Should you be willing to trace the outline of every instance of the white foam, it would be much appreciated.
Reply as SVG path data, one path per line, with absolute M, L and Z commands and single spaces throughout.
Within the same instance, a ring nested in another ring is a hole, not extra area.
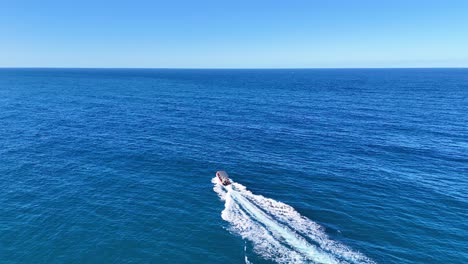
M 247 251 L 247 245 L 245 241 L 244 248 L 244 254 L 245 258 L 244 259 L 246 264 L 252 264 L 248 259 L 246 251 Z
M 230 230 L 243 238 L 252 242 L 254 251 L 265 259 L 269 259 L 281 263 L 375 263 L 362 254 L 353 250 L 346 246 L 328 238 L 321 226 L 307 218 L 302 216 L 289 205 L 258 195 L 253 194 L 240 184 L 233 182 L 232 186 L 222 187 L 215 177 L 212 181 L 215 185 L 213 189 L 225 203 L 225 208 L 221 214 L 222 218 L 230 223 Z

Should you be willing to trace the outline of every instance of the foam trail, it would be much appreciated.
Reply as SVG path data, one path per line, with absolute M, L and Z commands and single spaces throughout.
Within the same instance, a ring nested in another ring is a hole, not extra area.
M 249 214 L 251 216 L 256 220 L 266 226 L 269 231 L 278 239 L 283 239 L 285 243 L 307 257 L 307 258 L 319 263 L 338 263 L 338 261 L 331 256 L 321 251 L 314 246 L 310 244 L 306 241 L 295 234 L 292 230 L 285 226 L 284 226 L 277 222 L 257 208 L 250 203 L 239 193 L 235 191 L 230 191 L 232 192 L 228 192 Z
M 252 242 L 254 251 L 265 259 L 269 259 L 281 263 L 375 263 L 362 254 L 328 238 L 320 225 L 302 216 L 290 206 L 262 196 L 253 194 L 240 184 L 233 182 L 232 186 L 222 187 L 214 177 L 212 181 L 215 185 L 214 190 L 225 203 L 225 208 L 222 212 L 222 218 L 231 224 L 230 230 L 235 233 Z
M 244 245 L 244 249 L 245 263 L 248 264 L 252 264 L 248 259 L 246 251 L 247 250 L 247 246 L 246 241 Z

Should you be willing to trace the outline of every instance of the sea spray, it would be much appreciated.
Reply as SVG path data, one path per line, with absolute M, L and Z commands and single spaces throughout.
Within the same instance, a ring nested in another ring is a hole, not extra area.
M 224 187 L 220 186 L 216 177 L 211 181 L 215 184 L 213 189 L 225 203 L 225 208 L 221 214 L 222 218 L 230 224 L 230 231 L 239 235 L 253 244 L 253 250 L 262 257 L 280 263 L 375 263 L 365 256 L 336 241 L 329 239 L 322 226 L 301 215 L 290 206 L 272 199 L 253 194 L 244 186 L 235 182 L 231 185 Z

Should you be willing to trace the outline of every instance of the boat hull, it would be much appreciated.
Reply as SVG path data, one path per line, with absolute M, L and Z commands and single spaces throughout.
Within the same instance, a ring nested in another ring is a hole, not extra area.
M 228 176 L 226 172 L 224 171 L 217 171 L 216 174 L 217 177 L 220 182 L 223 186 L 227 186 L 231 184 L 231 181 L 230 181 Z

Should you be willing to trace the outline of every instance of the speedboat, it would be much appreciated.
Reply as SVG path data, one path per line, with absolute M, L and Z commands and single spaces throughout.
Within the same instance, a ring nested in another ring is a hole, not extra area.
M 231 183 L 228 177 L 228 174 L 224 171 L 218 171 L 217 170 L 216 175 L 222 185 L 225 186 L 230 185 Z

